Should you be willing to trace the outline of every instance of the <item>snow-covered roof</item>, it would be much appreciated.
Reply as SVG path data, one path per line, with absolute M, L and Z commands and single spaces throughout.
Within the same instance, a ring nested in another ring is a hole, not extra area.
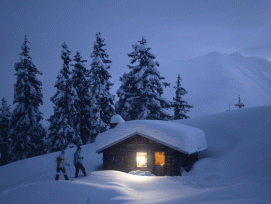
M 196 128 L 171 121 L 145 120 L 135 120 L 122 123 L 118 124 L 116 127 L 98 135 L 96 139 L 96 152 L 98 153 L 109 147 L 114 145 L 136 134 L 140 135 L 144 137 L 152 140 L 176 150 L 182 152 L 190 154 L 204 150 L 207 148 L 205 133 L 201 130 Z

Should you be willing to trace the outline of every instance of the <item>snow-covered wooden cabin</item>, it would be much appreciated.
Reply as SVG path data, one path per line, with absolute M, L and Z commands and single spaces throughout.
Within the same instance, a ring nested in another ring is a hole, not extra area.
M 103 170 L 116 170 L 126 172 L 137 170 L 148 171 L 158 176 L 170 175 L 169 176 L 179 175 L 181 167 L 189 167 L 198 160 L 198 152 L 205 150 L 207 147 L 205 135 L 202 130 L 172 121 L 142 120 L 134 120 L 136 121 L 120 122 L 116 127 L 98 135 L 96 139 L 96 153 L 103 153 Z

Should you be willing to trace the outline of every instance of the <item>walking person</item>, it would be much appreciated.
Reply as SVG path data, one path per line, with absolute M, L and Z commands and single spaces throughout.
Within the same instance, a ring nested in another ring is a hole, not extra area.
M 84 167 L 81 162 L 81 159 L 83 159 L 83 156 L 82 158 L 80 154 L 81 152 L 81 147 L 79 146 L 77 146 L 77 150 L 74 154 L 74 163 L 76 170 L 75 174 L 75 178 L 79 177 L 78 176 L 79 170 L 80 168 L 84 176 L 86 176 L 86 172 Z
M 65 160 L 64 156 L 65 152 L 66 151 L 62 150 L 60 155 L 57 158 L 57 173 L 55 178 L 56 182 L 59 178 L 60 171 L 62 171 L 64 175 L 65 180 L 69 180 L 69 179 L 66 172 L 65 167 L 65 166 L 69 166 L 70 165 L 63 160 Z

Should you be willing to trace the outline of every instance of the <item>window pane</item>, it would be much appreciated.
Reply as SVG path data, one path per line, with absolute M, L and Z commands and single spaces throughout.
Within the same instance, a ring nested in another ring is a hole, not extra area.
M 145 152 L 137 152 L 137 167 L 147 167 L 147 153 Z

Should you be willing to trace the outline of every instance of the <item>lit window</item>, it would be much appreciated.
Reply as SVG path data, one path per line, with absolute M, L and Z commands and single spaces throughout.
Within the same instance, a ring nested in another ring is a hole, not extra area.
M 163 152 L 155 152 L 155 165 L 160 165 L 161 166 L 165 165 L 165 153 Z
M 137 152 L 137 167 L 147 167 L 147 153 L 145 152 Z

